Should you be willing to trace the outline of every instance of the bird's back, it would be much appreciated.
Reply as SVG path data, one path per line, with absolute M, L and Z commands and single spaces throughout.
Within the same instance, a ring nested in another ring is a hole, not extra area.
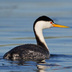
M 24 45 L 18 46 L 14 48 L 5 54 L 3 58 L 5 59 L 16 60 L 22 60 L 20 59 L 27 60 L 42 60 L 48 58 L 49 58 L 49 54 L 47 50 L 38 45 L 30 44 L 26 44 Z

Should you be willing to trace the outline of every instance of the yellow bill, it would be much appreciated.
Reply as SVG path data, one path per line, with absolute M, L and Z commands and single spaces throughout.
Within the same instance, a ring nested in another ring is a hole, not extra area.
M 52 24 L 54 28 L 55 27 L 65 28 L 69 28 L 70 27 L 62 25 L 56 24 Z

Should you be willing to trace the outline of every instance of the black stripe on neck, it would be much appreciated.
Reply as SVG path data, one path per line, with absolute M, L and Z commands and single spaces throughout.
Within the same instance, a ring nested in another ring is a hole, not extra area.
M 35 31 L 35 30 L 34 28 L 35 39 L 36 37 L 37 45 L 38 45 L 46 49 L 48 48 L 44 45 L 43 41 L 42 43 L 41 41 L 37 35 Z

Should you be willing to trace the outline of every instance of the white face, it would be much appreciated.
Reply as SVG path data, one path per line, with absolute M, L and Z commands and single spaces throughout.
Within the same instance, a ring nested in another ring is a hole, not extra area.
M 54 22 L 50 21 L 38 21 L 35 26 L 37 28 L 43 29 L 48 28 L 49 28 L 53 27 L 52 23 Z
M 37 23 L 36 21 L 35 27 L 35 31 L 41 42 L 43 42 L 46 47 L 48 48 L 46 44 L 42 33 L 42 29 L 50 28 L 53 27 L 52 22 L 50 21 L 38 21 Z

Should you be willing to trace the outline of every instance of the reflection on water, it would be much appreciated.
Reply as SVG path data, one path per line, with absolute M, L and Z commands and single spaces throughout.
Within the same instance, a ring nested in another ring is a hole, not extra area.
M 54 55 L 54 54 L 51 55 L 51 58 L 49 60 L 47 60 L 46 61 L 41 63 L 41 62 L 40 63 L 39 62 L 38 63 L 33 61 L 9 61 L 9 60 L 3 60 L 2 57 L 0 57 L 0 70 L 5 69 L 6 71 L 9 71 L 12 70 L 14 72 L 14 71 L 18 71 L 21 72 L 21 71 L 28 71 L 29 69 L 30 71 L 35 71 L 35 72 L 57 71 L 57 70 L 72 69 L 72 67 L 70 63 L 71 63 L 70 58 L 72 60 L 72 55 L 59 55 L 58 54 L 56 55 L 56 54 Z M 65 66 L 66 63 L 70 65 Z M 60 61 L 61 58 L 61 61 Z M 65 59 L 65 62 L 64 59 Z M 66 61 L 66 60 L 68 60 Z M 61 63 L 63 63 L 61 64 Z M 63 65 L 62 65 L 63 64 Z
M 0 71 L 3 72 L 71 72 L 72 70 L 72 0 L 59 0 L 61 1 L 56 0 L 44 1 L 42 0 L 41 2 L 37 0 L 36 1 L 32 0 L 30 2 L 27 0 L 5 0 L 7 1 L 3 0 L 3 1 L 0 0 Z M 36 44 L 35 35 L 34 37 L 33 28 L 33 23 L 35 20 L 37 18 L 42 15 L 46 15 L 53 19 L 55 23 L 56 23 L 64 25 L 71 27 L 66 29 L 64 28 L 57 28 L 47 29 L 43 31 L 44 35 L 45 38 L 50 51 L 51 56 L 49 60 L 45 60 L 45 63 L 40 63 L 32 61 L 13 61 L 5 60 L 3 59 L 3 55 L 8 51 L 16 46 L 29 43 L 30 44 Z

